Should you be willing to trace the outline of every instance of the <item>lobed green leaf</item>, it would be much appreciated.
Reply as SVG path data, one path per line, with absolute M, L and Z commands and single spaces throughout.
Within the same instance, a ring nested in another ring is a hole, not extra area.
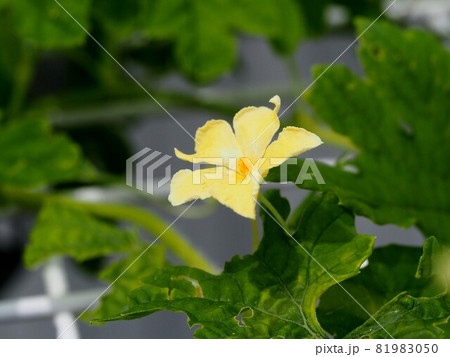
M 211 80 L 231 69 L 236 61 L 236 32 L 243 32 L 265 36 L 276 44 L 276 48 L 285 53 L 294 51 L 303 34 L 300 7 L 292 0 L 273 1 L 269 0 L 264 2 L 264 7 L 258 0 L 244 0 L 237 5 L 225 0 L 212 0 L 208 1 L 196 0 L 191 1 L 179 0 L 169 1 L 157 0 L 144 4 L 143 10 L 146 32 L 151 38 L 169 40 L 175 42 L 175 55 L 180 68 L 192 79 L 202 82 Z
M 213 275 L 200 270 L 187 267 L 173 267 L 163 269 L 145 279 L 146 286 L 131 292 L 128 310 L 119 315 L 100 320 L 107 321 L 138 318 L 163 309 L 184 312 L 189 318 L 189 326 L 202 325 L 195 333 L 195 337 L 208 338 L 266 338 L 279 337 L 290 338 L 327 337 L 317 320 L 315 310 L 320 295 L 329 287 L 358 273 L 361 264 L 371 252 L 374 237 L 357 234 L 353 226 L 353 216 L 346 210 L 338 206 L 335 196 L 325 195 L 313 200 L 303 215 L 297 232 L 291 237 L 269 216 L 263 213 L 264 225 L 264 238 L 255 254 L 242 257 L 235 257 L 226 265 L 222 275 Z M 285 218 L 289 211 L 288 203 L 275 192 L 269 192 L 269 200 Z M 331 275 L 326 274 L 325 268 Z
M 46 121 L 39 119 L 27 119 L 18 121 L 3 127 L 0 133 L 0 184 L 19 186 L 32 187 L 57 183 L 71 179 L 77 179 L 94 175 L 94 169 L 83 160 L 79 147 L 62 134 L 50 134 L 50 127 Z
M 72 18 L 53 0 L 15 0 L 10 2 L 13 14 L 15 27 L 22 38 L 32 43 L 41 48 L 47 49 L 64 48 L 80 45 L 85 41 L 86 34 Z M 60 0 L 60 4 L 85 28 L 89 28 L 88 21 L 91 4 L 91 0 Z
M 443 337 L 444 332 L 439 326 L 447 323 L 449 318 L 450 304 L 449 295 L 445 294 L 430 298 L 426 297 L 416 298 L 402 293 L 384 306 L 372 317 L 378 322 L 377 324 L 373 319 L 369 320 L 346 336 L 345 338 L 390 338 L 386 331 L 395 338 L 401 338 L 405 339 L 412 338 L 416 339 L 420 338 L 429 339 Z M 378 325 L 380 324 L 383 328 Z
M 340 162 L 337 167 L 318 165 L 325 182 L 322 186 L 313 181 L 305 181 L 300 187 L 337 193 L 341 204 L 379 224 L 393 223 L 405 227 L 415 224 L 426 236 L 435 235 L 440 242 L 450 245 L 450 196 L 442 193 L 450 191 L 450 123 L 447 118 L 450 111 L 450 54 L 432 35 L 416 30 L 403 31 L 396 27 L 382 22 L 377 22 L 362 36 L 359 54 L 366 76 L 361 79 L 343 66 L 331 67 L 305 98 L 313 107 L 316 113 L 331 126 L 333 130 L 350 138 L 359 151 L 355 158 Z M 288 168 L 290 179 L 294 181 L 300 171 L 302 160 Z M 356 23 L 360 33 L 369 25 L 369 21 L 361 20 Z M 280 179 L 278 172 L 272 172 L 267 179 L 276 181 Z M 316 77 L 323 72 L 324 67 L 318 67 L 313 71 Z
M 133 251 L 137 241 L 135 235 L 131 232 L 121 230 L 108 223 L 97 220 L 79 208 L 63 202 L 63 201 L 54 200 L 48 202 L 43 208 L 40 213 L 36 224 L 31 233 L 30 242 L 26 249 L 24 257 L 25 264 L 30 267 L 44 261 L 50 257 L 56 255 L 68 255 L 79 261 L 83 261 L 89 259 L 114 253 L 124 253 Z

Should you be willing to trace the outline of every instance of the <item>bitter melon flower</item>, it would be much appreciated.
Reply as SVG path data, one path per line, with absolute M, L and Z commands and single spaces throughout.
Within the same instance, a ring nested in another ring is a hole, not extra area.
M 224 120 L 210 120 L 197 130 L 195 138 L 195 153 L 190 155 L 175 149 L 175 155 L 179 158 L 195 164 L 206 163 L 214 166 L 195 170 L 184 169 L 177 172 L 173 177 L 171 182 L 169 200 L 172 205 L 176 206 L 195 199 L 204 199 L 212 197 L 242 216 L 252 219 L 256 217 L 256 202 L 260 187 L 270 169 L 280 165 L 286 160 L 318 146 L 322 143 L 318 136 L 302 128 L 291 126 L 286 127 L 282 130 L 277 139 L 272 142 L 273 137 L 280 127 L 278 113 L 280 106 L 280 96 L 274 96 L 269 102 L 275 105 L 274 109 L 263 107 L 247 107 L 240 110 L 233 119 L 234 132 L 229 123 Z

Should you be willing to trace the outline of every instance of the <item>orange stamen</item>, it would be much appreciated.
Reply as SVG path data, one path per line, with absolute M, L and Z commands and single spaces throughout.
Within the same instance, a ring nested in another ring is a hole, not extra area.
M 250 172 L 252 171 L 253 166 L 251 162 L 248 158 L 242 157 L 243 158 L 239 158 L 237 164 L 237 168 L 238 172 L 245 176 L 246 175 Z

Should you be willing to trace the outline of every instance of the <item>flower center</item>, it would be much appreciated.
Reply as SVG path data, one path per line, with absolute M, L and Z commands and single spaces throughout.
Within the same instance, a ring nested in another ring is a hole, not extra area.
M 239 173 L 245 176 L 252 171 L 253 167 L 252 163 L 248 158 L 244 157 L 240 158 L 239 157 L 237 164 L 237 169 Z

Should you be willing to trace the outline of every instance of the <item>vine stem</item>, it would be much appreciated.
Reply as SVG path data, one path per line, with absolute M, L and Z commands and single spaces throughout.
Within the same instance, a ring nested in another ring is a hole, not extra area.
M 258 197 L 261 202 L 265 208 L 267 208 L 270 213 L 284 229 L 288 232 L 290 232 L 290 230 L 286 222 L 282 217 L 275 207 L 271 204 L 269 200 L 266 199 L 260 192 L 258 196 Z
M 216 273 L 216 268 L 183 236 L 173 228 L 167 228 L 170 223 L 165 221 L 148 211 L 136 207 L 124 205 L 89 203 L 75 201 L 71 201 L 70 204 L 75 205 L 95 215 L 105 218 L 120 220 L 130 221 L 143 228 L 156 237 L 164 234 L 161 240 L 161 244 L 165 246 L 181 259 L 185 263 L 189 265 L 212 273 Z
M 186 264 L 213 273 L 217 273 L 217 268 L 205 257 L 181 234 L 172 228 L 168 228 L 169 224 L 149 211 L 139 208 L 131 206 L 119 204 L 107 204 L 83 202 L 74 200 L 60 195 L 48 193 L 36 193 L 10 187 L 0 187 L 0 197 L 1 197 L 13 203 L 18 203 L 28 207 L 36 208 L 41 206 L 50 200 L 59 200 L 67 204 L 99 217 L 116 220 L 129 221 L 143 228 L 153 236 L 158 237 L 164 232 L 164 237 L 160 240 L 161 244 L 165 246 Z

